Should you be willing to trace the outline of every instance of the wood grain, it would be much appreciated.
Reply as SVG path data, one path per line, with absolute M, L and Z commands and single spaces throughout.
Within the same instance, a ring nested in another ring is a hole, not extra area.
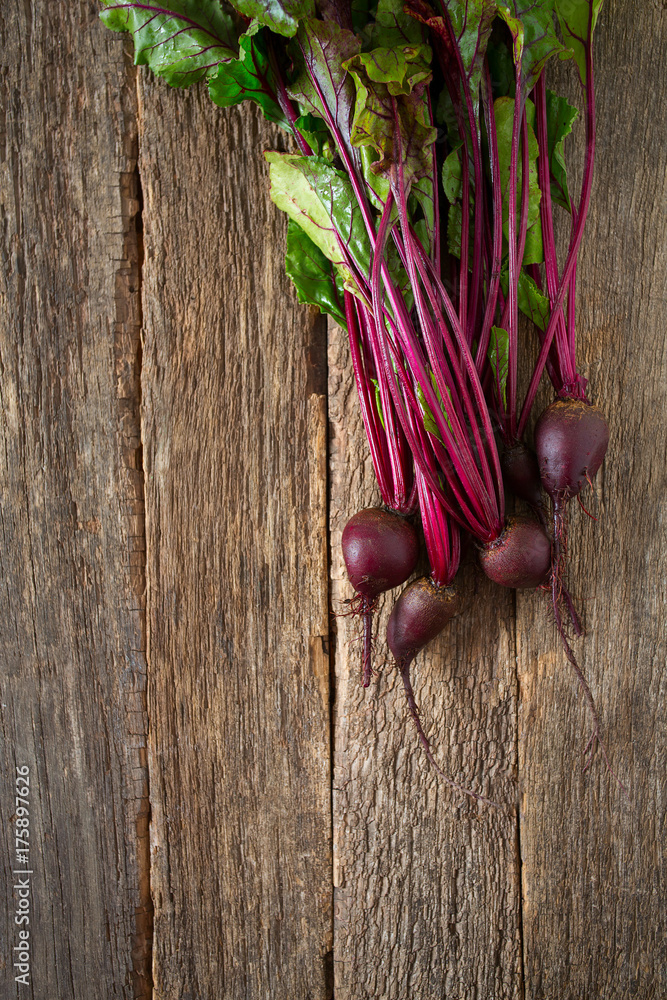
M 559 648 L 546 608 L 520 596 L 517 603 L 517 644 L 521 692 L 520 751 L 524 946 L 527 1000 L 650 1000 L 667 996 L 665 848 L 666 735 L 664 702 L 666 689 L 665 490 L 667 361 L 664 312 L 667 283 L 667 122 L 665 118 L 667 17 L 658 5 L 615 1 L 603 9 L 597 36 L 598 141 L 595 188 L 579 269 L 578 320 L 581 355 L 593 398 L 606 410 L 613 430 L 606 462 L 596 482 L 597 500 L 583 499 L 599 518 L 596 524 L 572 504 L 570 538 L 570 583 L 584 614 L 589 635 L 575 646 L 601 712 L 611 762 L 630 792 L 626 801 L 598 754 L 590 772 L 582 775 L 581 754 L 591 726 L 575 680 Z
M 143 419 L 147 491 L 152 884 L 155 902 L 155 1000 L 307 1000 L 321 1000 L 330 995 L 332 937 L 326 495 L 326 329 L 321 318 L 298 306 L 283 269 L 286 222 L 268 200 L 268 174 L 261 152 L 282 140 L 249 109 L 222 111 L 211 105 L 204 90 L 176 94 L 142 75 L 141 168 L 145 198 Z
M 468 561 L 459 583 L 467 598 L 467 609 L 416 662 L 412 678 L 425 729 L 432 736 L 438 761 L 454 780 L 507 806 L 503 809 L 480 806 L 444 786 L 421 752 L 407 711 L 401 680 L 389 662 L 384 637 L 390 600 L 386 599 L 378 625 L 377 663 L 386 663 L 365 693 L 361 686 L 358 626 L 350 617 L 338 617 L 335 646 L 334 785 L 335 1000 L 356 1000 L 446 997 L 450 1000 L 483 1000 L 520 997 L 522 986 L 519 874 L 515 813 L 517 692 L 514 659 L 513 594 L 492 587 Z M 333 610 L 340 613 L 352 592 L 342 560 L 340 541 L 345 521 L 358 509 L 379 502 L 353 383 L 346 334 L 332 325 L 329 341 L 331 588 Z
M 586 712 L 540 595 L 511 595 L 489 585 L 466 556 L 461 578 L 469 608 L 415 664 L 414 688 L 439 761 L 454 779 L 505 804 L 504 811 L 477 806 L 448 791 L 422 757 L 383 639 L 389 600 L 378 621 L 380 674 L 362 691 L 355 622 L 343 616 L 333 620 L 330 673 L 328 601 L 336 614 L 351 595 L 339 550 L 345 519 L 377 499 L 343 334 L 297 303 L 282 266 L 285 222 L 271 204 L 261 151 L 284 142 L 252 109 L 216 110 L 201 89 L 178 94 L 130 65 L 126 41 L 102 28 L 93 1 L 25 0 L 0 10 L 0 445 L 0 716 L 4 882 L 10 902 L 0 913 L 1 996 L 18 997 L 9 958 L 15 937 L 11 899 L 13 780 L 16 764 L 29 764 L 34 781 L 31 828 L 34 997 L 178 1000 L 330 1000 L 363 1000 L 660 1000 L 667 995 L 665 840 L 667 643 L 665 574 L 667 193 L 667 17 L 660 1 L 607 0 L 597 37 L 599 134 L 595 189 L 579 270 L 579 342 L 591 393 L 611 417 L 612 441 L 593 504 L 598 523 L 571 511 L 570 583 L 589 630 L 576 647 L 601 711 L 611 762 L 630 791 L 626 800 L 599 757 L 584 776 L 579 759 L 590 729 Z
M 150 995 L 150 900 L 148 880 L 143 499 L 139 429 L 139 327 L 135 73 L 115 38 L 101 27 L 94 4 L 29 1 L 0 10 L 0 202 L 2 206 L 0 289 L 0 622 L 3 854 L 3 905 L 0 911 L 1 996 L 132 998 Z M 17 766 L 29 765 L 31 781 L 31 988 L 15 983 L 12 950 L 17 941 L 12 893 L 14 778 Z

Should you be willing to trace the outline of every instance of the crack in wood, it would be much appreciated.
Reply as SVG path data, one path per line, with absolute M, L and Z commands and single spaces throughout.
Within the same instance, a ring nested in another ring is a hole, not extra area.
M 119 395 L 125 406 L 124 418 L 123 462 L 130 475 L 131 488 L 128 511 L 128 551 L 130 580 L 140 621 L 141 650 L 145 658 L 145 672 L 137 688 L 143 722 L 141 736 L 143 745 L 138 749 L 141 793 L 136 802 L 135 824 L 138 901 L 134 911 L 135 924 L 131 948 L 133 997 L 137 1000 L 151 1000 L 153 993 L 153 906 L 150 875 L 150 832 L 151 810 L 147 745 L 149 721 L 147 699 L 148 654 L 146 608 L 145 472 L 141 414 L 143 346 L 142 275 L 144 254 L 143 241 L 143 195 L 139 165 L 138 135 L 133 142 L 134 170 L 121 176 L 121 211 L 125 221 L 124 263 L 117 273 L 116 294 L 117 319 L 116 334 L 116 357 Z M 138 71 L 133 67 L 128 70 L 133 87 L 138 88 Z

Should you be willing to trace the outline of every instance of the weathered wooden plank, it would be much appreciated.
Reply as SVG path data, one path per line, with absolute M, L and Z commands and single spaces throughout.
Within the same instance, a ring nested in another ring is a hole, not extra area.
M 222 111 L 211 105 L 204 90 L 178 94 L 142 75 L 140 159 L 145 201 L 143 418 L 147 485 L 150 761 L 152 813 L 152 882 L 155 904 L 155 998 L 313 1000 L 328 996 L 332 940 L 329 726 L 329 681 L 326 530 L 326 330 L 322 320 L 297 305 L 282 266 L 286 222 L 268 201 L 268 177 L 261 150 L 275 144 L 278 133 L 263 126 L 253 109 Z
M 478 806 L 444 786 L 421 752 L 408 715 L 401 680 L 389 662 L 384 637 L 390 599 L 380 617 L 377 662 L 386 664 L 365 693 L 360 685 L 360 651 L 352 618 L 338 617 L 335 647 L 334 868 L 335 915 L 334 958 L 336 1000 L 402 1000 L 406 997 L 493 1000 L 521 997 L 520 892 L 514 803 L 516 782 L 516 688 L 512 594 L 493 587 L 468 563 L 460 575 L 460 584 L 469 599 L 467 609 L 416 662 L 413 682 L 425 729 L 433 737 L 437 758 L 454 780 L 508 805 L 507 811 Z M 352 595 L 339 548 L 344 523 L 356 510 L 379 501 L 358 408 L 345 333 L 332 326 L 329 346 L 331 584 L 333 610 L 344 611 L 343 601 Z
M 667 280 L 667 124 L 665 117 L 667 22 L 659 5 L 616 0 L 603 9 L 597 38 L 598 150 L 592 208 L 579 268 L 578 327 L 592 398 L 605 408 L 613 428 L 608 457 L 597 483 L 596 524 L 573 504 L 570 537 L 570 581 L 584 613 L 589 635 L 575 645 L 600 709 L 612 764 L 631 791 L 626 802 L 598 754 L 589 774 L 582 774 L 580 759 L 590 723 L 576 684 L 560 650 L 546 609 L 523 597 L 518 600 L 517 627 L 522 710 L 520 715 L 521 847 L 523 862 L 523 918 L 527 1000 L 620 1000 L 667 996 L 667 951 L 665 931 L 665 704 L 667 647 L 665 629 L 665 489 L 667 360 L 664 315 Z
M 28 0 L 1 9 L 0 146 L 0 201 L 2 209 L 0 288 L 0 622 L 3 854 L 3 897 L 12 900 L 14 781 L 16 765 L 30 768 L 30 989 L 16 983 L 12 949 L 18 941 L 14 917 L 17 896 L 0 911 L 2 996 L 131 998 L 150 995 L 150 898 L 148 880 L 146 728 L 145 703 L 143 490 L 139 428 L 139 328 L 135 73 L 118 42 L 98 22 L 95 3 Z

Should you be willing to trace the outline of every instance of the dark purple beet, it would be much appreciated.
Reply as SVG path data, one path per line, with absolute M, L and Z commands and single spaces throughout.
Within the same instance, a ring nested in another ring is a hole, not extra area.
M 443 630 L 446 625 L 461 609 L 461 601 L 454 587 L 438 587 L 428 578 L 422 577 L 405 588 L 392 609 L 387 628 L 387 643 L 398 665 L 411 660 L 433 639 Z
M 530 515 L 515 515 L 507 518 L 502 532 L 497 539 L 480 547 L 479 557 L 483 570 L 490 579 L 503 586 L 515 588 L 530 588 L 539 586 L 548 575 L 551 564 L 551 542 L 541 525 Z
M 360 511 L 347 522 L 342 534 L 342 550 L 350 582 L 358 593 L 370 599 L 405 582 L 414 570 L 419 552 L 418 540 L 414 528 L 408 521 L 396 514 L 379 508 L 369 508 Z
M 598 407 L 581 400 L 573 399 L 557 399 L 540 416 L 535 429 L 535 440 L 541 478 L 545 489 L 552 499 L 557 502 L 576 496 L 587 482 L 593 479 L 601 465 L 606 452 L 609 438 L 609 427 L 604 416 Z
M 377 597 L 382 593 L 404 583 L 414 570 L 419 552 L 419 544 L 415 530 L 409 522 L 397 514 L 380 508 L 366 508 L 351 517 L 344 528 L 342 538 L 342 550 L 349 578 L 358 596 L 351 606 L 351 613 L 361 615 L 363 626 L 362 683 L 365 688 L 370 684 L 372 669 L 372 617 Z
M 505 485 L 512 493 L 538 510 L 542 508 L 543 498 L 539 466 L 535 452 L 522 443 L 518 442 L 504 451 L 501 457 L 501 466 Z

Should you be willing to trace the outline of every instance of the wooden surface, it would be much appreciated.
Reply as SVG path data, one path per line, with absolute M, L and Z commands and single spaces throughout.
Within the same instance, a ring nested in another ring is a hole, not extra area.
M 378 641 L 376 657 L 383 668 L 366 691 L 361 688 L 358 627 L 351 618 L 337 618 L 335 653 L 334 888 L 335 1000 L 400 999 L 407 997 L 519 997 L 521 984 L 520 889 L 516 828 L 513 811 L 481 807 L 444 786 L 421 753 L 406 706 L 402 683 L 390 662 L 385 642 Z M 517 696 L 512 592 L 495 589 L 468 560 L 461 584 L 468 607 L 413 668 L 415 691 L 426 732 L 433 734 L 440 765 L 454 780 L 497 801 L 513 803 L 517 778 Z M 340 551 L 341 530 L 354 510 L 379 502 L 357 405 L 346 334 L 333 326 L 329 346 L 332 608 L 340 613 L 351 593 Z M 385 600 L 378 633 L 383 637 L 391 604 Z
M 654 5 L 621 0 L 604 10 L 597 38 L 599 108 L 596 180 L 579 271 L 578 328 L 591 397 L 609 413 L 612 433 L 606 462 L 596 482 L 595 524 L 574 504 L 571 519 L 570 580 L 590 634 L 576 646 L 600 710 L 612 765 L 630 792 L 625 798 L 597 755 L 590 774 L 582 774 L 581 755 L 591 727 L 575 680 L 564 660 L 544 606 L 522 594 L 517 601 L 517 637 L 520 702 L 519 731 L 523 919 L 526 998 L 541 1000 L 660 998 L 667 997 L 665 776 L 667 772 L 665 701 L 667 686 L 666 502 L 667 456 L 666 410 L 667 364 L 665 311 L 667 283 L 667 121 L 663 108 L 667 84 L 667 11 Z M 608 99 L 614 80 L 624 80 L 614 99 Z
M 346 517 L 376 499 L 342 333 L 296 303 L 282 265 L 285 223 L 270 203 L 261 150 L 281 141 L 251 109 L 214 109 L 203 92 L 177 93 L 132 67 L 123 39 L 102 28 L 93 1 L 27 0 L 0 10 L 0 200 L 2 204 L 0 311 L 0 615 L 3 865 L 7 904 L 0 912 L 0 996 L 77 1000 L 149 997 L 173 1000 L 404 1000 L 660 1000 L 667 995 L 665 913 L 665 438 L 667 230 L 666 14 L 659 3 L 613 0 L 603 9 L 598 36 L 599 145 L 593 203 L 579 270 L 579 330 L 592 393 L 611 416 L 612 440 L 594 504 L 598 524 L 572 510 L 570 580 L 590 632 L 576 647 L 600 708 L 611 762 L 630 791 L 626 800 L 598 757 L 587 775 L 580 770 L 589 721 L 540 595 L 505 593 L 484 581 L 468 556 L 461 576 L 468 608 L 414 668 L 415 689 L 441 765 L 454 778 L 507 805 L 500 811 L 474 805 L 441 785 L 419 751 L 395 673 L 386 662 L 366 693 L 359 686 L 359 650 L 350 618 L 330 618 L 350 595 L 338 547 Z M 32 993 L 13 982 L 13 795 L 15 766 L 31 768 Z
M 252 112 L 221 115 L 204 94 L 176 94 L 142 77 L 140 142 L 146 249 L 143 279 L 145 341 L 142 386 L 147 512 L 152 889 L 155 902 L 155 998 L 177 1000 L 225 997 L 325 998 L 332 968 L 329 687 L 326 521 L 326 326 L 320 317 L 298 308 L 278 261 L 284 242 L 285 222 L 266 197 L 269 170 L 259 152 L 277 140 Z
M 1 997 L 91 997 L 146 997 L 150 995 L 150 896 L 148 880 L 143 485 L 140 463 L 138 359 L 140 323 L 136 185 L 137 121 L 134 73 L 114 38 L 99 30 L 93 5 L 32 3 L 3 5 L 0 17 L 3 50 L 0 131 L 0 201 L 2 205 L 0 327 L 0 617 L 3 901 L 0 916 Z M 32 990 L 14 982 L 13 948 L 16 944 L 13 825 L 15 768 L 30 767 Z

